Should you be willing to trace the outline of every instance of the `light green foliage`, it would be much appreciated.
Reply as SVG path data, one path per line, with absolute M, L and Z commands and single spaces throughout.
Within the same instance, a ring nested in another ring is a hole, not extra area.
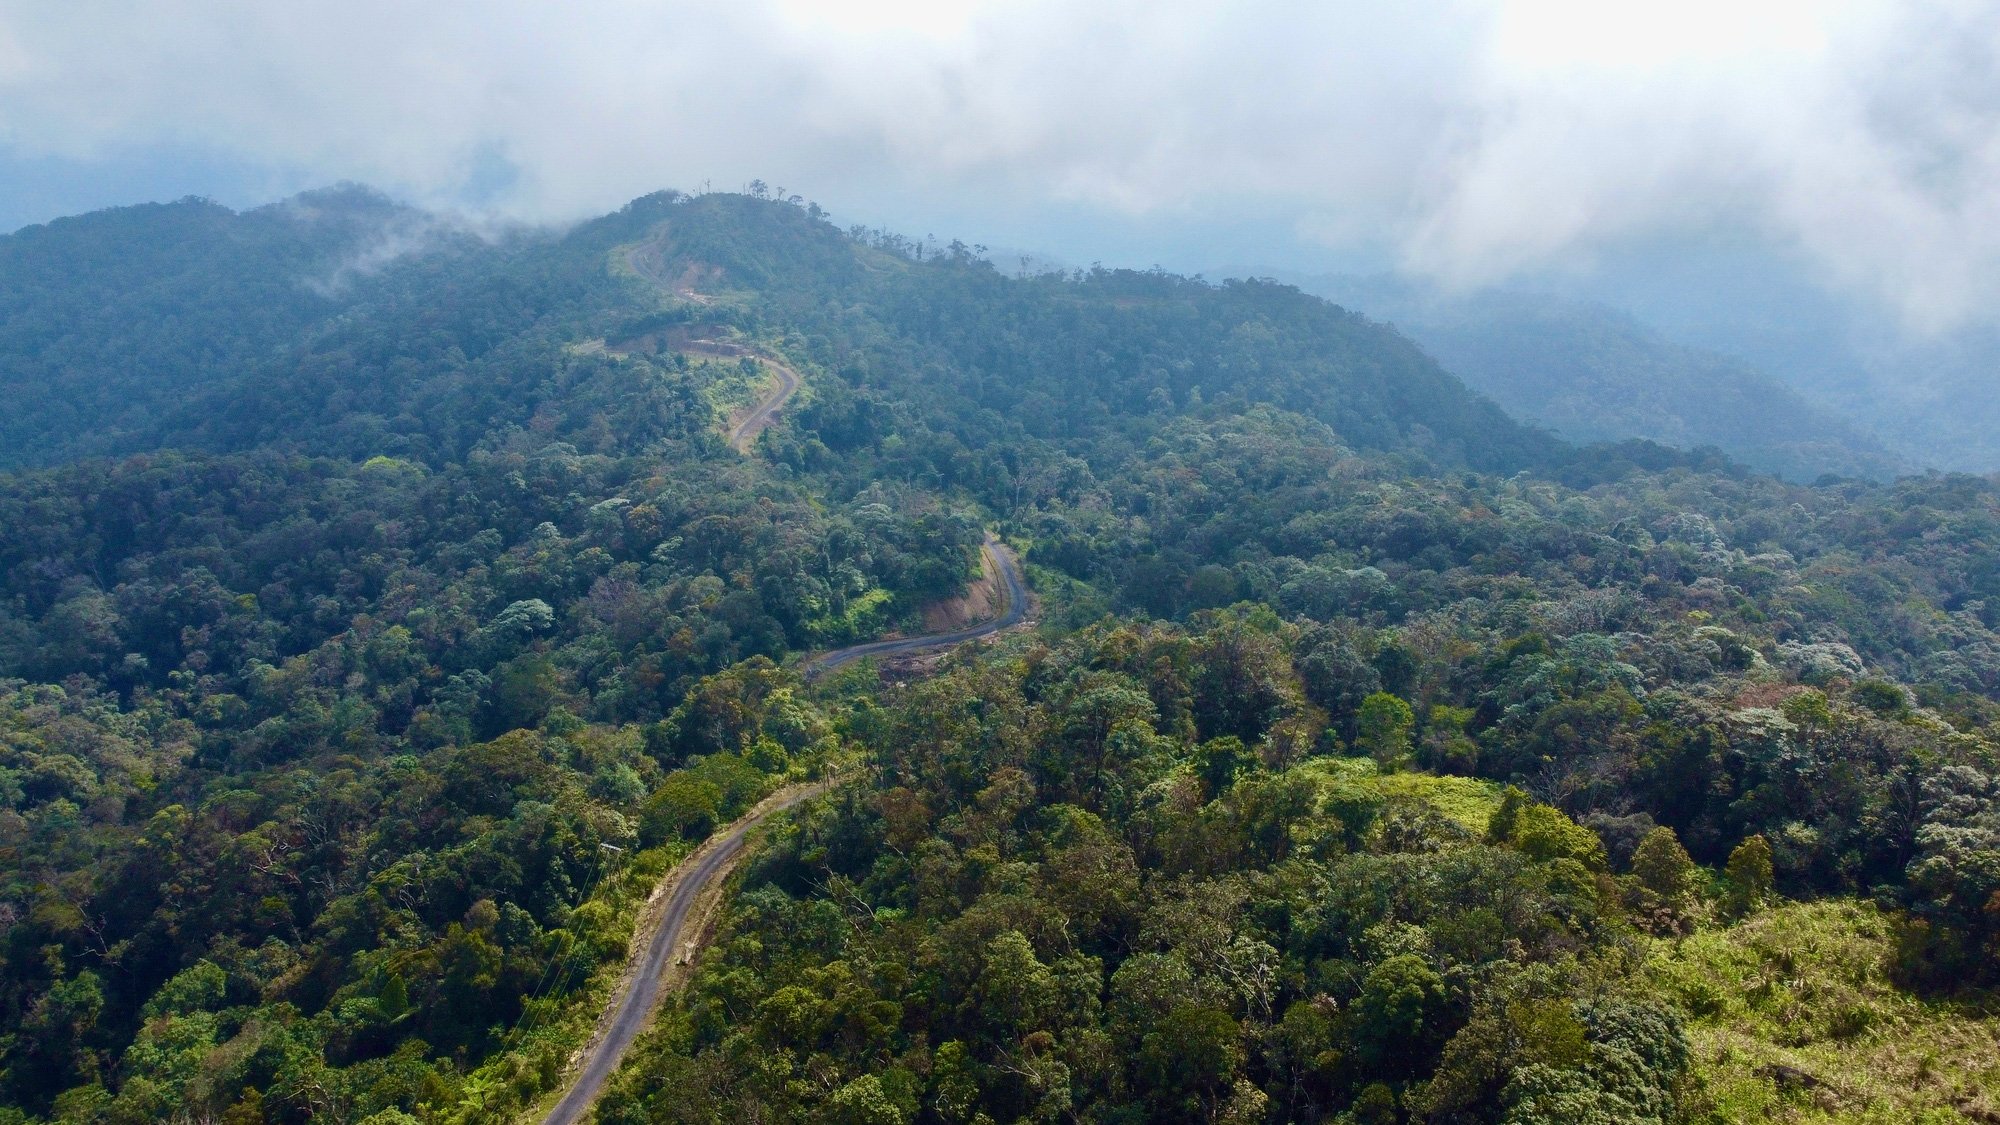
M 26 467 L 0 478 L 0 671 L 0 1115 L 67 1121 L 484 1121 L 534 1116 L 612 992 L 638 905 L 689 846 L 781 784 L 840 766 L 852 785 L 758 848 L 717 948 L 604 1106 L 603 1120 L 862 1120 L 1057 1121 L 1672 1117 L 1686 1076 L 1675 1021 L 1628 956 L 1634 942 L 1710 922 L 1691 863 L 1721 871 L 1718 915 L 1757 918 L 1783 892 L 1893 906 L 1893 980 L 1981 1004 L 2000 977 L 2000 631 L 1994 627 L 2000 488 L 1966 476 L 1800 488 L 1660 447 L 1569 448 L 1512 422 L 1391 331 L 1279 285 L 1109 270 L 1010 279 L 972 251 L 834 229 L 816 209 L 756 197 L 655 195 L 596 221 L 487 242 L 446 234 L 342 288 L 300 285 L 412 215 L 347 190 L 240 217 L 201 203 L 120 211 L 0 237 L 0 379 L 23 408 L 0 422 L 0 451 Z M 788 670 L 805 651 L 917 626 L 927 605 L 962 593 L 988 528 L 1021 545 L 1044 595 L 1038 629 L 878 673 L 866 663 L 808 684 Z M 747 456 L 719 441 L 714 408 L 762 376 L 704 342 L 735 337 L 789 358 L 813 378 Z M 1973 1054 L 1940 1048 L 1932 1084 L 1981 1107 Z M 1835 1093 L 1788 1092 L 1790 1112 Z
M 1628 892 L 1628 905 L 1641 925 L 1661 933 L 1678 932 L 1689 924 L 1696 909 L 1703 876 L 1670 827 L 1655 827 L 1642 839 L 1631 858 L 1631 888 Z
M 656 842 L 670 838 L 701 839 L 716 827 L 723 791 L 714 782 L 682 772 L 661 783 L 646 800 L 642 813 L 641 826 L 647 837 Z
M 983 1019 L 991 1021 L 1000 1035 L 1015 1038 L 1049 1024 L 1059 997 L 1055 976 L 1038 958 L 1025 936 L 1018 931 L 1009 931 L 996 937 L 987 947 L 973 992 L 966 998 Z
M 1831 901 L 1766 908 L 1731 926 L 1704 929 L 1687 938 L 1656 941 L 1646 965 L 1646 975 L 1689 1016 L 1696 1081 L 1696 1119 L 1719 1121 L 1788 1120 L 1807 1122 L 1948 1122 L 1964 1120 L 1963 1109 L 1988 1105 L 2000 1084 L 2000 1028 L 1973 1009 L 1913 995 L 1897 986 L 1890 974 L 1898 944 L 1897 919 L 1864 903 Z
M 1496 784 L 1469 778 L 1406 772 L 1378 779 L 1375 785 L 1384 795 L 1418 801 L 1464 828 L 1476 830 L 1487 824 L 1499 799 Z
M 831 1125 L 903 1125 L 914 1117 L 916 1110 L 906 1093 L 901 1100 L 893 1096 L 880 1077 L 865 1075 L 844 1085 L 828 1098 L 825 1112 L 821 1119 Z
M 1649 832 L 1633 855 L 1631 866 L 1633 876 L 1646 889 L 1671 906 L 1683 907 L 1695 890 L 1696 867 L 1671 828 L 1659 827 Z
M 1751 836 L 1730 852 L 1724 875 L 1727 887 L 1724 898 L 1726 908 L 1736 914 L 1746 913 L 1764 902 L 1770 896 L 1773 880 L 1772 852 L 1768 841 L 1760 834 Z
M 1604 870 L 1607 862 L 1602 842 L 1595 834 L 1579 825 L 1555 808 L 1525 799 L 1518 791 L 1510 789 L 1489 821 L 1488 841 L 1510 845 L 1537 861 L 1570 860 L 1593 872 Z
M 1365 698 L 1358 713 L 1356 747 L 1375 761 L 1383 773 L 1394 773 L 1404 765 L 1410 754 L 1410 733 L 1414 724 L 1414 713 L 1404 700 L 1385 692 L 1376 692 Z
M 1437 704 L 1431 707 L 1426 720 L 1420 758 L 1430 768 L 1452 773 L 1471 772 L 1476 765 L 1478 750 L 1476 743 L 1465 732 L 1477 713 L 1473 709 Z
M 1319 758 L 1303 763 L 1294 772 L 1320 780 L 1325 808 L 1364 828 L 1378 814 L 1384 801 L 1393 798 L 1421 803 L 1460 826 L 1477 832 L 1486 828 L 1502 798 L 1499 785 L 1472 778 L 1408 771 L 1387 775 L 1381 774 L 1371 758 Z
M 149 1017 L 214 1010 L 222 1006 L 227 986 L 227 972 L 211 961 L 204 959 L 178 974 L 160 987 L 147 1002 L 145 1014 Z
M 1199 751 L 1199 770 L 1208 794 L 1219 795 L 1228 791 L 1234 784 L 1239 772 L 1252 760 L 1240 739 L 1231 735 L 1215 739 L 1203 744 Z
M 1380 1069 L 1400 1075 L 1418 1071 L 1437 1044 L 1437 1014 L 1445 999 L 1444 982 L 1428 964 L 1412 954 L 1400 954 L 1380 962 L 1367 973 L 1354 1007 L 1354 1032 L 1362 1052 Z

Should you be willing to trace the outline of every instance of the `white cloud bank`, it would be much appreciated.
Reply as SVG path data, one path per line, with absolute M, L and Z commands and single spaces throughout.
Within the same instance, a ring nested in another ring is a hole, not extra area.
M 1978 315 L 2000 286 L 2000 3 L 1959 0 L 1617 0 L 1436 0 L 1398 5 L 1332 0 L 1253 0 L 1204 4 L 1126 0 L 887 0 L 858 4 L 789 0 L 385 2 L 381 0 L 97 0 L 86 5 L 0 0 L 0 148 L 85 161 L 174 145 L 388 187 L 432 203 L 464 203 L 470 192 L 516 216 L 557 219 L 598 211 L 660 186 L 736 186 L 756 175 L 825 198 L 860 200 L 875 192 L 967 198 L 1016 209 L 1078 205 L 1134 215 L 1277 215 L 1325 243 L 1391 245 L 1412 269 L 1461 284 L 1497 280 L 1634 238 L 1732 225 L 1806 254 L 1842 285 L 1877 296 L 1918 324 L 1941 327 Z

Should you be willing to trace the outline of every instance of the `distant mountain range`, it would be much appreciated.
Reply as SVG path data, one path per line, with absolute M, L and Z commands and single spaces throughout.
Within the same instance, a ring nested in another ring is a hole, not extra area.
M 1678 338 L 1740 357 L 1794 386 L 1811 391 L 1817 400 L 1866 426 L 1888 446 L 1923 468 L 1984 473 L 2000 470 L 2000 328 L 1974 323 L 1927 334 L 1837 304 L 1802 301 L 1792 305 L 1793 326 L 1785 337 L 1771 341 L 1755 323 L 1661 324 Z
M 1310 292 L 1398 327 L 1455 374 L 1517 416 L 1579 443 L 1641 438 L 1686 449 L 1712 446 L 1755 468 L 1803 481 L 1828 474 L 1883 479 L 1916 470 L 1917 462 L 1839 412 L 1785 382 L 1719 353 L 1678 344 L 1633 317 L 1606 305 L 1531 292 L 1495 290 L 1450 297 L 1410 282 L 1388 277 L 1321 276 L 1287 278 Z
M 341 456 L 456 457 L 501 429 L 533 423 L 537 404 L 577 395 L 542 384 L 575 340 L 625 331 L 602 311 L 630 280 L 605 273 L 605 255 L 673 215 L 666 239 L 650 246 L 693 284 L 724 290 L 680 305 L 749 332 L 772 328 L 743 314 L 729 291 L 760 289 L 800 335 L 850 331 L 903 353 L 919 354 L 949 381 L 920 381 L 908 390 L 955 415 L 992 411 L 968 436 L 1000 430 L 1058 443 L 1092 417 L 1200 412 L 1208 402 L 1267 403 L 1318 418 L 1358 449 L 1417 451 L 1442 463 L 1494 468 L 1549 464 L 1568 455 L 1544 435 L 1519 425 L 1396 333 L 1284 285 L 1250 281 L 1215 286 L 1162 273 L 1105 270 L 1011 281 L 961 247 L 865 246 L 801 209 L 739 197 L 643 200 L 575 229 L 482 240 L 362 188 L 340 187 L 239 214 L 202 200 L 101 211 L 0 237 L 0 390 L 19 406 L 0 422 L 0 468 L 167 448 L 231 451 L 266 446 Z

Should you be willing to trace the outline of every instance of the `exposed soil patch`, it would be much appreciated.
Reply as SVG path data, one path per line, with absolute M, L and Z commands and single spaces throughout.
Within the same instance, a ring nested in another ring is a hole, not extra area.
M 941 633 L 953 631 L 998 616 L 1001 596 L 993 559 L 989 551 L 981 550 L 981 577 L 969 585 L 964 594 L 925 606 L 922 611 L 924 633 Z
M 994 584 L 993 602 L 998 608 L 997 615 L 981 623 L 953 630 L 910 637 L 893 636 L 820 654 L 801 663 L 800 671 L 809 679 L 861 659 L 877 659 L 885 677 L 926 672 L 943 654 L 943 650 L 1008 631 L 1023 625 L 1033 625 L 1032 600 L 1010 549 L 989 533 L 982 548 L 982 580 Z
M 769 387 L 752 403 L 731 414 L 725 426 L 728 441 L 738 452 L 747 453 L 759 434 L 776 422 L 778 413 L 799 386 L 803 378 L 789 363 L 722 335 L 728 330 L 716 325 L 678 325 L 603 345 L 603 350 L 619 355 L 680 353 L 708 358 L 750 358 L 763 366 L 772 377 Z
M 722 267 L 698 261 L 671 264 L 667 257 L 669 238 L 664 228 L 657 236 L 630 248 L 626 255 L 627 264 L 642 278 L 682 299 L 698 304 L 710 304 L 713 298 L 699 291 L 703 287 L 713 288 L 723 277 Z
M 783 360 L 724 337 L 724 329 L 714 325 L 688 325 L 672 327 L 607 344 L 606 350 L 619 354 L 679 352 L 715 358 L 753 358 L 775 377 L 775 385 L 751 405 L 729 417 L 726 440 L 740 453 L 747 453 L 759 434 L 775 422 L 778 412 L 800 385 L 801 375 Z M 638 276 L 682 298 L 698 304 L 711 304 L 711 298 L 698 291 L 697 286 L 719 283 L 724 273 L 717 265 L 695 261 L 671 264 L 667 258 L 668 232 L 663 228 L 656 236 L 626 250 L 626 262 Z

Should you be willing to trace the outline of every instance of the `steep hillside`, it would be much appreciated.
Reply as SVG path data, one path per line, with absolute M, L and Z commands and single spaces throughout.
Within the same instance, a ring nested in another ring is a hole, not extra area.
M 180 366 L 171 400 L 106 436 L 77 414 L 0 478 L 0 1125 L 492 1123 L 528 1120 L 555 1101 L 623 976 L 646 902 L 700 842 L 769 795 L 839 782 L 755 843 L 714 932 L 598 1103 L 597 1121 L 1078 1122 L 1716 1122 L 1795 1105 L 1831 1121 L 1988 1111 L 2000 914 L 2000 481 L 1956 475 L 1802 486 L 1642 441 L 1577 450 L 1512 421 L 1390 330 L 1287 287 L 1118 271 L 1005 279 L 969 251 L 832 228 L 815 210 L 765 198 L 659 194 L 567 231 L 428 241 L 248 328 L 229 361 Z M 167 223 L 111 297 L 143 310 L 120 355 L 171 355 L 180 324 L 227 325 L 255 285 L 290 294 L 279 265 L 226 282 L 183 263 L 300 219 L 189 207 L 124 212 L 33 236 Z M 854 660 L 809 676 L 811 654 L 911 632 L 976 578 L 988 535 L 1008 540 L 1034 590 L 1034 625 L 905 665 Z M 9 330 L 62 321 L 81 301 L 25 304 Z M 731 420 L 761 399 L 774 424 L 733 445 Z M 1836 1073 L 1879 1064 L 1893 1085 Z M 108 440 L 125 455 L 68 458 Z
M 1928 307 L 1888 310 L 1837 286 L 1831 288 L 1806 264 L 1735 247 L 1713 255 L 1659 256 L 1636 274 L 1615 278 L 1609 300 L 1679 342 L 1731 357 L 1793 386 L 1877 437 L 1908 461 L 1925 469 L 1987 473 L 2000 469 L 2000 387 L 2000 328 L 1985 305 L 1969 307 L 1963 322 L 1930 320 Z
M 324 453 L 454 459 L 499 430 L 575 407 L 573 382 L 605 379 L 571 349 L 589 338 L 641 336 L 656 321 L 709 321 L 743 333 L 791 335 L 806 359 L 887 379 L 881 391 L 930 415 L 924 420 L 970 450 L 1028 439 L 1063 444 L 1110 425 L 1141 428 L 1208 403 L 1269 403 L 1321 418 L 1361 448 L 1412 451 L 1443 463 L 1502 468 L 1549 462 L 1557 445 L 1515 424 L 1393 333 L 1285 287 L 1244 282 L 1219 288 L 1168 275 L 1112 271 L 1009 280 L 961 249 L 921 260 L 860 240 L 795 207 L 739 196 L 652 197 L 567 233 L 478 244 L 460 238 L 406 239 L 367 272 L 339 262 L 386 242 L 406 214 L 349 193 L 236 215 L 200 202 L 105 213 L 14 236 L 16 268 L 79 278 L 34 301 L 27 283 L 7 324 L 18 340 L 15 385 L 25 394 L 70 378 L 87 402 L 33 418 L 36 436 L 9 447 L 13 461 L 50 460 L 61 450 L 290 448 Z M 120 328 L 88 364 L 73 357 L 89 334 L 72 324 L 88 304 Z M 697 303 L 674 295 L 679 278 L 714 292 Z M 664 286 L 633 269 L 634 254 L 663 276 Z M 122 241 L 142 248 L 127 256 L 105 250 Z
M 897 385 L 898 395 L 964 394 L 985 411 L 978 423 L 997 439 L 1021 436 L 1058 442 L 1093 434 L 1102 427 L 1142 428 L 1210 401 L 1270 404 L 1318 417 L 1360 448 L 1420 451 L 1446 463 L 1498 468 L 1548 462 L 1557 456 L 1557 445 L 1519 426 L 1393 333 L 1288 287 L 1250 282 L 1214 286 L 1159 272 L 1114 271 L 1007 278 L 960 246 L 917 262 L 882 246 L 840 245 L 833 230 L 798 213 L 777 224 L 786 234 L 759 229 L 786 218 L 734 197 L 699 199 L 666 234 L 680 273 L 714 267 L 724 290 L 737 278 L 756 286 L 769 272 L 769 247 L 780 246 L 793 267 L 778 285 L 781 314 L 803 331 L 822 333 L 891 373 L 919 367 L 951 375 L 947 386 Z
M 242 378 L 299 342 L 313 328 L 367 297 L 375 269 L 433 235 L 431 219 L 360 188 L 340 188 L 303 195 L 283 203 L 240 214 L 201 199 L 109 210 L 28 228 L 0 238 L 0 392 L 14 405 L 0 421 L 0 465 L 50 463 L 81 455 L 124 451 L 152 444 L 156 418 L 189 396 Z
M 1580 442 L 1644 438 L 1680 448 L 1715 447 L 1756 468 L 1803 481 L 1830 474 L 1881 479 L 1911 470 L 1911 464 L 1837 413 L 1773 377 L 1714 353 L 1676 345 L 1645 326 L 1607 307 L 1535 294 L 1496 291 L 1452 299 L 1385 279 L 1330 277 L 1303 281 L 1308 290 L 1398 326 L 1448 369 L 1516 415 Z

